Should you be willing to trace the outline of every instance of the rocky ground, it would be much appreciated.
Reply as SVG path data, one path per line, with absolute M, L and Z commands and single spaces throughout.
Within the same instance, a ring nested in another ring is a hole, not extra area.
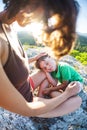
M 12 113 L 2 108 L 0 108 L 0 130 L 87 130 L 87 91 L 86 93 L 87 87 L 86 89 L 87 83 L 87 67 L 82 66 L 82 64 L 77 61 L 77 60 L 70 56 L 66 56 L 61 59 L 62 60 L 66 62 L 67 62 L 78 69 L 79 72 L 79 74 L 80 72 L 84 79 L 84 90 L 79 93 L 81 94 L 79 94 L 82 98 L 83 101 L 81 107 L 77 110 L 74 112 L 64 116 L 56 118 L 50 118 L 50 119 L 31 117 L 24 117 L 17 114 Z M 30 49 L 26 52 L 31 54 L 29 56 L 35 55 L 41 51 L 43 50 L 41 50 L 39 51 L 34 49 Z M 34 68 L 31 64 L 31 69 L 35 69 Z

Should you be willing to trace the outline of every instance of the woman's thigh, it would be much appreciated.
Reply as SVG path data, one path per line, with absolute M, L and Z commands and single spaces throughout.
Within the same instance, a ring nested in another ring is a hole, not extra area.
M 62 94 L 60 93 L 62 92 L 54 91 L 50 93 L 50 97 L 52 97 L 53 98 L 58 96 Z
M 76 96 L 72 97 L 67 100 L 51 111 L 47 113 L 40 115 L 37 117 L 49 118 L 62 116 L 70 113 L 75 111 L 76 110 L 80 107 L 82 101 L 80 97 L 79 96 Z M 37 99 L 40 100 L 44 102 L 45 99 L 39 98 Z M 49 98 L 49 100 L 50 100 L 50 99 Z M 34 99 L 34 101 L 35 101 L 35 100 Z M 36 101 L 37 101 L 37 100 L 36 99 Z M 48 107 L 49 107 L 49 106 L 48 105 Z

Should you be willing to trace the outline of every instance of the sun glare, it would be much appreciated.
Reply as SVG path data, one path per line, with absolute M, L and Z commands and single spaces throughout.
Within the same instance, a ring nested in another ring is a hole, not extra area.
M 30 29 L 29 30 L 33 35 L 35 37 L 39 36 L 41 33 L 42 27 L 43 29 L 43 24 L 39 23 L 32 23 L 26 27 L 28 28 L 26 29 Z
M 43 24 L 41 23 L 34 22 L 36 23 L 32 23 L 24 27 L 20 27 L 17 23 L 14 24 L 14 28 L 17 32 L 22 31 L 26 31 L 30 33 L 33 33 L 31 34 L 35 37 L 38 37 L 41 33 L 42 27 L 43 29 Z

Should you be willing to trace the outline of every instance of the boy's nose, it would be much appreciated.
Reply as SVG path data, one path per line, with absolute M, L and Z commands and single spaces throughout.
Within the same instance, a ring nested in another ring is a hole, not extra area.
M 48 64 L 47 69 L 48 71 L 50 67 L 50 66 Z

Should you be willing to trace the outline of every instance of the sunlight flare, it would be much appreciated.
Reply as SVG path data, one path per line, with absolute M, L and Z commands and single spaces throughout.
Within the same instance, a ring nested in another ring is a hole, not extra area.
M 29 26 L 29 30 L 30 30 L 34 37 L 38 37 L 41 33 L 43 26 L 43 24 L 39 23 L 31 23 Z

